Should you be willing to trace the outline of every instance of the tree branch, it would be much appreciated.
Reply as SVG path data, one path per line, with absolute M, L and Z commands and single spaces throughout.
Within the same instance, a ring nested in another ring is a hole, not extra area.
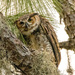
M 67 41 L 63 42 L 59 42 L 59 44 L 60 48 L 64 48 L 68 50 L 72 50 L 75 49 L 75 43 L 72 41 Z

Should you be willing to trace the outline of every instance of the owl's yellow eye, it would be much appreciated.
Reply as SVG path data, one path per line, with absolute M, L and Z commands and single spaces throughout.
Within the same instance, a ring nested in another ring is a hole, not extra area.
M 20 22 L 21 25 L 25 24 L 23 23 L 25 22 Z
M 29 18 L 28 21 L 29 22 L 30 22 L 34 19 Z

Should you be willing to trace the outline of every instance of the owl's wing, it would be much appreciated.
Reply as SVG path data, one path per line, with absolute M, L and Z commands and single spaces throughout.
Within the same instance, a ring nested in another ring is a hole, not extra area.
M 59 47 L 59 46 L 58 42 L 57 37 L 54 30 L 53 29 L 53 28 L 48 21 L 48 20 L 45 19 L 41 17 L 41 26 L 44 32 L 44 33 L 49 41 L 52 47 L 55 58 L 56 64 L 58 66 L 60 62 L 61 58 Z

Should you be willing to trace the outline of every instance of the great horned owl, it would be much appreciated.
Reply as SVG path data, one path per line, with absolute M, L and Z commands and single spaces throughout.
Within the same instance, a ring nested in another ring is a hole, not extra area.
M 21 17 L 17 20 L 15 21 L 16 25 L 20 31 L 23 35 L 25 39 L 27 42 L 27 46 L 33 50 L 37 50 L 41 52 L 41 51 L 49 54 L 47 55 L 50 56 L 53 62 L 54 61 L 55 61 L 57 66 L 58 66 L 61 58 L 59 47 L 57 38 L 52 26 L 50 25 L 49 21 L 41 16 L 37 13 L 33 13 L 31 14 L 27 14 Z

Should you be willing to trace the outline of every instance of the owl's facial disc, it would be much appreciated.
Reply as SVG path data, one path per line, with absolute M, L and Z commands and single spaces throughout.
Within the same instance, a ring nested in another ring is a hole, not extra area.
M 34 13 L 30 15 L 29 16 L 29 17 L 25 19 L 21 19 L 17 24 L 17 26 L 23 35 L 29 35 L 35 31 L 38 27 L 40 24 L 40 18 L 38 14 Z

